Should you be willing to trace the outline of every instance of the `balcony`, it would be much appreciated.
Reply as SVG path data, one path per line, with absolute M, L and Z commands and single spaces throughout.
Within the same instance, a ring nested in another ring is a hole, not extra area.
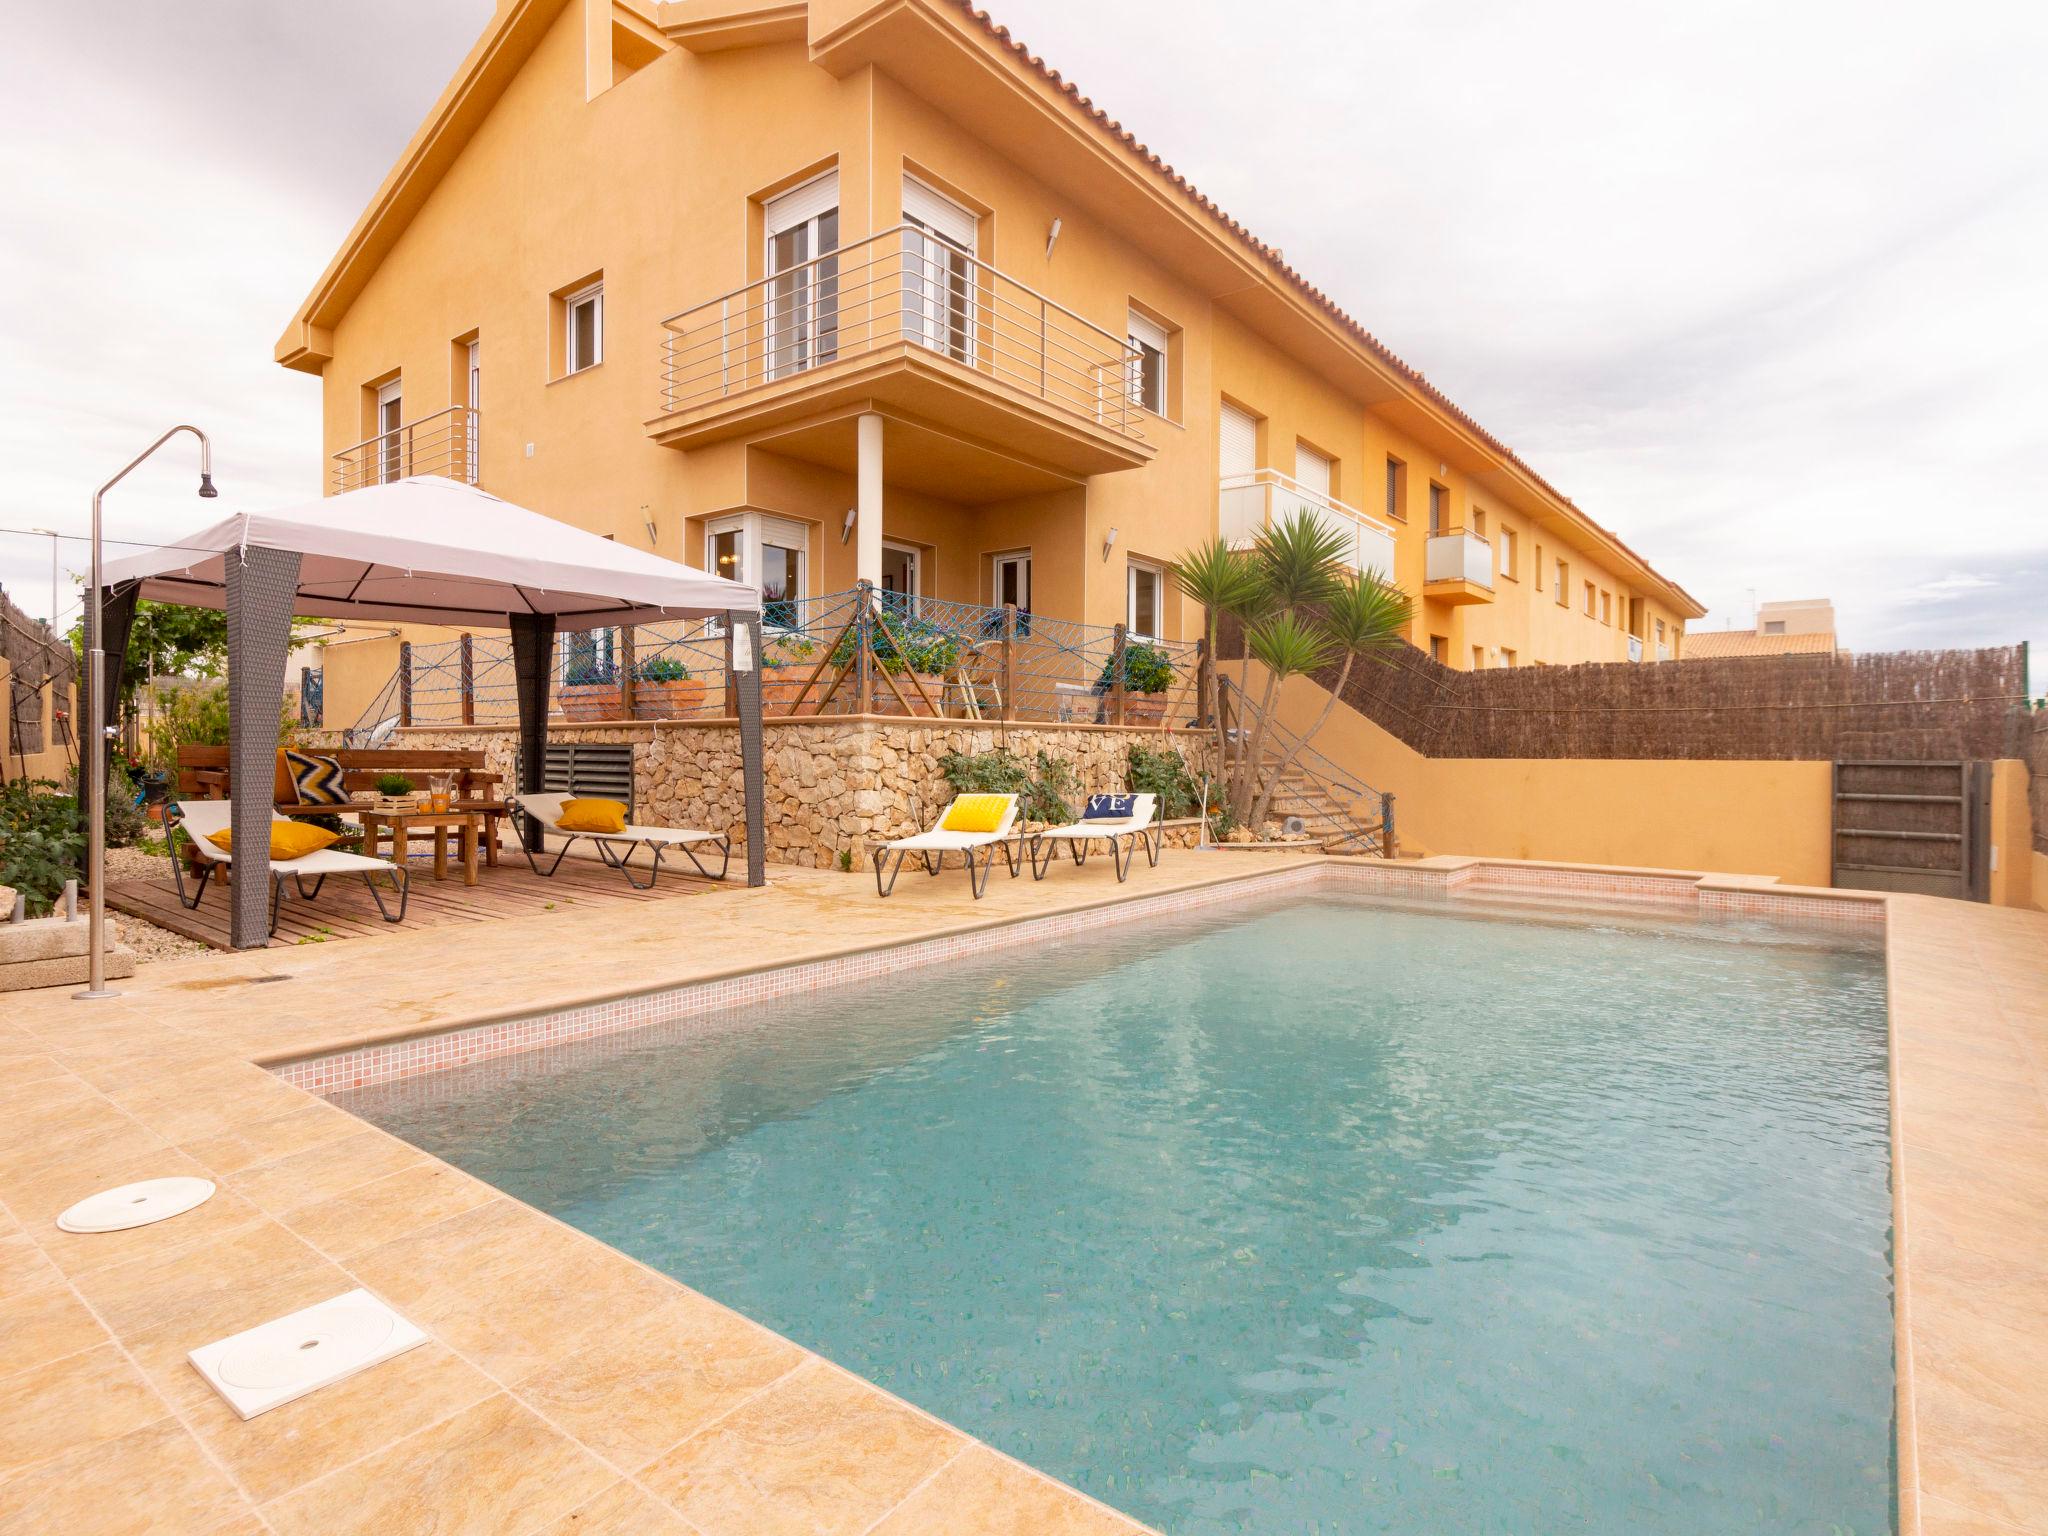
M 337 494 L 414 475 L 439 475 L 473 485 L 478 483 L 479 413 L 466 407 L 453 407 L 390 429 L 332 455 L 331 490 Z
M 1424 595 L 1429 600 L 1455 605 L 1493 601 L 1493 551 L 1487 538 L 1463 528 L 1431 533 L 1427 540 Z
M 1643 640 L 1639 636 L 1629 635 L 1627 639 L 1628 660 L 1633 663 L 1643 662 L 1645 651 Z
M 1259 530 L 1304 511 L 1344 540 L 1346 561 L 1357 571 L 1373 570 L 1388 581 L 1393 580 L 1395 540 L 1390 526 L 1270 468 L 1222 477 L 1219 483 L 1219 532 L 1233 547 L 1248 547 Z
M 845 456 L 845 412 L 882 406 L 901 419 L 956 441 L 937 456 L 958 463 L 957 440 L 983 444 L 995 455 L 1020 460 L 1069 483 L 1096 473 L 1139 467 L 1152 457 L 1130 383 L 1138 357 L 1125 341 L 922 229 L 903 224 L 664 319 L 659 415 L 647 425 L 655 441 L 684 449 L 748 435 L 795 456 L 834 465 Z

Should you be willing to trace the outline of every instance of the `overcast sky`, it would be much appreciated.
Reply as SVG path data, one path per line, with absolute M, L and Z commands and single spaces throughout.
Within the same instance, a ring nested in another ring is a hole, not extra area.
M 1662 5 L 1633 0 L 1469 0 L 1457 5 L 1346 0 L 991 0 L 996 16 L 1575 499 L 1708 605 L 1707 628 L 1749 621 L 1751 598 L 1833 596 L 1846 645 L 1859 649 L 2033 641 L 2037 681 L 2048 653 L 2048 107 L 2033 73 L 2048 47 L 2048 5 L 1964 0 L 1933 13 L 1848 0 Z M 318 382 L 270 362 L 275 338 L 488 16 L 489 0 L 185 0 L 174 6 L 21 7 L 0 66 L 0 285 L 0 526 L 85 531 L 92 488 L 167 425 L 190 418 L 214 434 L 223 501 L 194 501 L 190 450 L 177 446 L 109 498 L 110 534 L 168 534 L 216 511 L 318 492 Z M 49 542 L 0 532 L 0 584 L 33 613 L 47 609 Z

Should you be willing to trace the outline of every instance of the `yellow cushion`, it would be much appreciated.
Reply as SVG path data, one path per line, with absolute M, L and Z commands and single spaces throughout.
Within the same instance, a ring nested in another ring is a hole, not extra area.
M 328 847 L 337 841 L 340 834 L 312 824 L 292 822 L 273 822 L 270 827 L 269 856 L 272 861 L 280 862 L 293 860 Z M 224 829 L 208 835 L 208 840 L 225 852 L 232 853 L 232 829 Z
M 625 829 L 627 808 L 623 802 L 606 799 L 572 799 L 564 802 L 561 815 L 555 825 L 563 831 L 594 833 L 620 833 Z
M 943 830 L 956 832 L 988 833 L 997 831 L 1008 809 L 1009 797 L 997 794 L 969 794 L 957 796 L 940 824 Z

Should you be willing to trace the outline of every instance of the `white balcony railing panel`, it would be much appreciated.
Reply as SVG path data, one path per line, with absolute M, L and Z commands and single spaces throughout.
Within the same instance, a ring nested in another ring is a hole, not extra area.
M 333 454 L 330 467 L 331 490 L 337 494 L 417 475 L 437 475 L 476 485 L 479 477 L 479 413 L 466 407 L 453 407 L 390 429 Z
M 1264 469 L 1223 477 L 1219 483 L 1219 533 L 1228 543 L 1247 546 L 1263 527 L 1305 513 L 1338 537 L 1344 548 L 1343 558 L 1354 570 L 1375 572 L 1387 581 L 1393 580 L 1395 540 L 1392 529 L 1342 502 L 1315 491 L 1277 470 Z
M 1491 544 L 1485 538 L 1462 529 L 1430 535 L 1427 545 L 1425 578 L 1427 582 L 1464 581 L 1491 591 L 1493 584 Z
M 1644 658 L 1644 642 L 1640 637 L 1634 636 L 1627 637 L 1628 659 L 1632 662 L 1641 662 Z

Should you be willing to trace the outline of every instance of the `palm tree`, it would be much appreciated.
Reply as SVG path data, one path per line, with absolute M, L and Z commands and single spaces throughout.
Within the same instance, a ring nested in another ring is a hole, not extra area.
M 1285 751 L 1265 783 L 1251 814 L 1250 825 L 1262 826 L 1277 788 L 1307 745 L 1327 723 L 1360 657 L 1386 664 L 1403 640 L 1413 609 L 1409 598 L 1390 582 L 1371 571 L 1346 573 L 1335 595 L 1321 604 L 1317 616 L 1322 637 L 1342 658 L 1337 680 L 1331 685 L 1315 722 Z M 1296 669 L 1305 672 L 1319 670 L 1321 665 Z M 1272 670 L 1274 664 L 1261 654 L 1260 659 Z
M 1318 672 L 1341 654 L 1340 692 L 1359 656 L 1381 656 L 1402 639 L 1410 614 L 1409 600 L 1381 576 L 1348 569 L 1348 536 L 1304 507 L 1262 528 L 1248 552 L 1233 551 L 1219 538 L 1183 555 L 1175 565 L 1181 590 L 1205 606 L 1210 652 L 1214 657 L 1219 619 L 1228 612 L 1244 621 L 1249 654 L 1266 672 L 1251 739 L 1230 770 L 1229 794 L 1232 813 L 1254 827 L 1263 821 L 1279 779 L 1329 717 L 1336 699 L 1333 693 L 1311 730 L 1286 751 L 1273 773 L 1262 772 L 1277 695 L 1287 678 Z M 1219 708 L 1205 698 L 1218 723 L 1219 750 L 1228 758 Z

